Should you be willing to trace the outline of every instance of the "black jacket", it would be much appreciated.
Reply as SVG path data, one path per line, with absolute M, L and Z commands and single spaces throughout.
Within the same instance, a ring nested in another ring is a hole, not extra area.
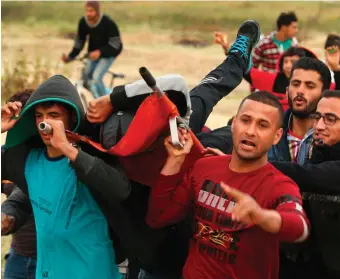
M 227 154 L 231 154 L 233 147 L 233 141 L 232 136 L 231 125 L 229 125 L 214 130 L 209 133 L 200 133 L 196 135 L 204 147 L 209 147 L 216 148 L 220 150 L 224 153 Z
M 7 148 L 2 156 L 1 172 L 2 178 L 14 182 L 20 189 L 16 189 L 7 200 L 3 203 L 2 208 L 3 212 L 15 217 L 17 221 L 15 230 L 21 225 L 25 215 L 23 212 L 30 213 L 32 210 L 28 197 L 28 189 L 24 173 L 26 159 L 31 149 L 35 147 L 42 147 L 43 143 L 37 133 L 37 129 L 35 125 L 34 113 L 33 108 L 35 104 L 45 101 L 54 101 L 63 102 L 73 108 L 77 116 L 77 121 L 75 124 L 75 130 L 80 130 L 84 129 L 85 115 L 80 98 L 75 88 L 67 79 L 62 76 L 53 76 L 39 87 L 30 98 L 27 102 L 23 110 L 19 121 L 7 134 L 6 144 Z M 132 261 L 138 257 L 138 251 L 143 251 L 143 248 L 138 249 L 144 242 L 138 240 L 132 228 L 132 224 L 121 204 L 122 201 L 127 198 L 130 193 L 130 184 L 116 158 L 99 152 L 90 146 L 84 144 L 75 161 L 71 165 L 74 169 L 78 178 L 88 187 L 91 193 L 101 209 L 107 220 L 111 230 L 116 253 L 122 248 L 125 254 Z M 118 255 L 117 261 L 121 260 Z
M 74 59 L 80 52 L 83 48 L 85 44 L 87 36 L 89 37 L 88 52 L 91 52 L 95 50 L 101 50 L 101 57 L 107 58 L 110 57 L 116 57 L 122 52 L 123 46 L 120 36 L 119 30 L 115 22 L 111 18 L 106 15 L 101 15 L 97 23 L 91 26 L 87 21 L 86 15 L 81 18 L 78 24 L 78 29 L 77 36 L 74 47 L 70 53 L 69 56 L 70 59 Z
M 314 147 L 312 152 L 311 163 L 303 166 L 288 162 L 274 162 L 273 165 L 282 172 L 294 180 L 300 188 L 306 204 L 307 209 L 307 213 L 311 222 L 313 232 L 308 243 L 308 247 L 304 247 L 309 251 L 320 251 L 322 255 L 325 264 L 330 271 L 336 274 L 340 277 L 340 143 L 330 147 Z

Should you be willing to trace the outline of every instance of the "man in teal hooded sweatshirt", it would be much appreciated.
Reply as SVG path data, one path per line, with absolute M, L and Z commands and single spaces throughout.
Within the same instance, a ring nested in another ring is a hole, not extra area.
M 22 191 L 29 196 L 36 221 L 38 258 L 36 275 L 36 279 L 62 279 L 66 278 L 79 279 L 93 278 L 110 279 L 122 278 L 115 262 L 115 254 L 111 240 L 107 218 L 103 213 L 104 205 L 110 202 L 121 202 L 130 194 L 130 186 L 128 181 L 117 162 L 113 161 L 109 164 L 89 152 L 85 152 L 86 146 L 83 151 L 74 143 L 69 142 L 66 136 L 65 130 L 78 131 L 82 124 L 85 114 L 78 94 L 74 86 L 65 77 L 56 75 L 44 82 L 32 95 L 22 110 L 20 103 L 16 102 L 7 104 L 1 108 L 2 132 L 8 131 L 6 145 L 7 149 L 2 157 L 2 179 L 8 179 L 18 185 Z M 47 122 L 52 128 L 52 133 L 48 134 L 40 131 L 36 127 L 42 122 Z M 116 160 L 112 155 L 110 160 Z

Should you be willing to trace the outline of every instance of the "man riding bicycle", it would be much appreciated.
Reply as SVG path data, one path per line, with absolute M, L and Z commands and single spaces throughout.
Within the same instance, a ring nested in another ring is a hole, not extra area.
M 86 74 L 86 78 L 91 81 L 90 84 L 90 89 L 96 99 L 97 98 L 106 94 L 105 86 L 103 80 L 104 75 L 109 69 L 116 57 L 121 53 L 123 46 L 120 37 L 120 32 L 115 22 L 109 17 L 100 13 L 100 5 L 99 1 L 87 1 L 85 5 L 85 16 L 80 19 L 78 26 L 78 32 L 74 47 L 67 57 L 64 53 L 62 56 L 62 61 L 67 63 L 75 59 L 76 56 L 80 53 L 84 46 L 86 41 L 86 37 L 89 36 L 88 53 L 89 62 L 87 65 Z

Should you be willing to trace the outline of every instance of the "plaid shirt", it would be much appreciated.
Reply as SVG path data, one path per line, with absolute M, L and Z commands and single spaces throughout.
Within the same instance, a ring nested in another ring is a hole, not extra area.
M 296 163 L 300 165 L 304 165 L 310 158 L 311 157 L 312 145 L 314 130 L 311 128 L 304 136 L 302 139 L 294 135 L 290 129 L 287 132 L 287 138 L 289 150 L 292 162 Z M 289 122 L 289 128 L 291 121 L 291 117 L 290 115 Z
M 301 139 L 293 135 L 291 131 L 288 131 L 287 138 L 289 145 L 289 149 L 291 158 L 294 163 L 298 162 L 297 161 L 297 157 L 299 149 L 300 143 L 301 143 Z
M 253 62 L 253 67 L 258 68 L 261 64 L 262 66 L 262 70 L 268 72 L 276 72 L 276 65 L 279 58 L 283 51 L 274 43 L 273 38 L 276 32 L 272 32 L 261 40 L 259 42 L 254 50 L 252 58 Z M 295 37 L 292 40 L 292 45 L 290 46 L 297 46 L 298 43 Z

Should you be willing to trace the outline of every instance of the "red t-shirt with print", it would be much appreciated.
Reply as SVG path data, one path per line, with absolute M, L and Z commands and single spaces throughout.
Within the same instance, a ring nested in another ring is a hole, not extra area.
M 187 260 L 183 270 L 184 279 L 273 279 L 278 277 L 279 263 L 279 241 L 294 241 L 308 237 L 308 222 L 302 208 L 301 196 L 297 185 L 290 179 L 277 170 L 269 163 L 258 170 L 246 173 L 237 173 L 230 170 L 229 165 L 232 156 L 225 155 L 200 159 L 190 171 L 184 175 L 180 174 L 169 176 L 161 175 L 157 184 L 152 190 L 150 198 L 147 219 L 148 224 L 152 227 L 161 227 L 169 225 L 184 219 L 194 206 L 194 229 Z M 278 234 L 271 234 L 254 225 L 247 225 L 231 220 L 231 211 L 235 204 L 223 191 L 220 186 L 221 181 L 253 197 L 262 208 L 278 210 L 282 218 L 282 228 Z

